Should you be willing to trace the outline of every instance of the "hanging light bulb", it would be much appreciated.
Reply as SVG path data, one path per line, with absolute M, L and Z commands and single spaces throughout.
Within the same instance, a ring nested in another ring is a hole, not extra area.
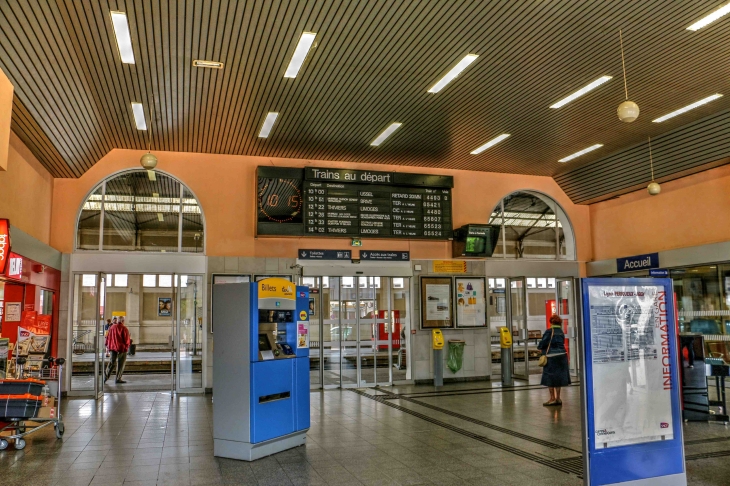
M 620 40 L 622 63 L 626 100 L 618 105 L 617 112 L 620 121 L 628 123 L 632 122 L 638 118 L 640 111 L 638 105 L 634 102 L 629 100 L 628 96 L 625 65 L 623 48 L 622 37 L 622 32 L 620 29 Z
M 661 190 L 660 184 L 654 181 L 653 162 L 652 158 L 651 145 L 651 140 L 649 136 L 649 144 L 650 164 L 652 181 L 648 184 L 647 189 L 648 193 L 653 196 L 660 194 Z
M 140 165 L 147 170 L 152 170 L 156 167 L 158 160 L 156 156 L 150 152 L 143 154 L 140 160 Z

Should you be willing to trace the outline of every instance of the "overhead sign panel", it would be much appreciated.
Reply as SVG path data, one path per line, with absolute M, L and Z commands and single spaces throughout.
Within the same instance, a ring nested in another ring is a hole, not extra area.
M 257 235 L 317 236 L 321 237 L 429 239 L 444 240 L 451 239 L 453 234 L 451 200 L 452 176 L 446 176 L 339 169 L 258 167 L 258 206 Z
M 374 251 L 360 250 L 360 259 L 366 261 L 410 261 L 410 251 Z
M 352 258 L 352 254 L 350 250 L 329 250 L 307 249 L 300 249 L 298 252 L 298 258 L 302 260 L 349 260 Z

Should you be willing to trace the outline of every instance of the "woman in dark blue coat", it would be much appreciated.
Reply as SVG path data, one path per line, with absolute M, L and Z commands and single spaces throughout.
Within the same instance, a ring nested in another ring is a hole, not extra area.
M 541 383 L 544 386 L 549 387 L 550 395 L 550 400 L 544 403 L 544 406 L 558 406 L 563 404 L 560 397 L 561 387 L 569 386 L 571 382 L 570 380 L 568 359 L 564 343 L 565 337 L 562 327 L 562 319 L 557 315 L 553 315 L 550 319 L 551 328 L 546 330 L 538 346 L 543 355 L 547 355 L 547 364 L 543 369 Z

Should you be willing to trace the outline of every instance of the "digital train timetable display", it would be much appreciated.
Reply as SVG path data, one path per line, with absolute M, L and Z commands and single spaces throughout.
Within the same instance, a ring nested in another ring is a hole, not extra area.
M 395 238 L 449 240 L 453 234 L 451 194 L 453 178 L 448 176 L 339 169 L 259 167 L 257 171 L 258 193 L 257 235 Z

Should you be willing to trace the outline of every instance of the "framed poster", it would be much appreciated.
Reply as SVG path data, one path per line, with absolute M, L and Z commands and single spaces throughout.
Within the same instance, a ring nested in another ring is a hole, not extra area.
M 5 302 L 5 322 L 21 322 L 21 307 L 22 309 L 21 303 L 17 302 Z
M 456 289 L 456 327 L 486 327 L 486 308 L 485 277 L 473 277 L 469 278 L 455 277 Z
M 420 281 L 421 289 L 421 329 L 445 328 L 453 327 L 453 281 L 451 277 L 421 277 Z
M 165 317 L 170 317 L 172 314 L 172 299 L 167 297 L 159 297 L 158 300 L 158 316 Z

